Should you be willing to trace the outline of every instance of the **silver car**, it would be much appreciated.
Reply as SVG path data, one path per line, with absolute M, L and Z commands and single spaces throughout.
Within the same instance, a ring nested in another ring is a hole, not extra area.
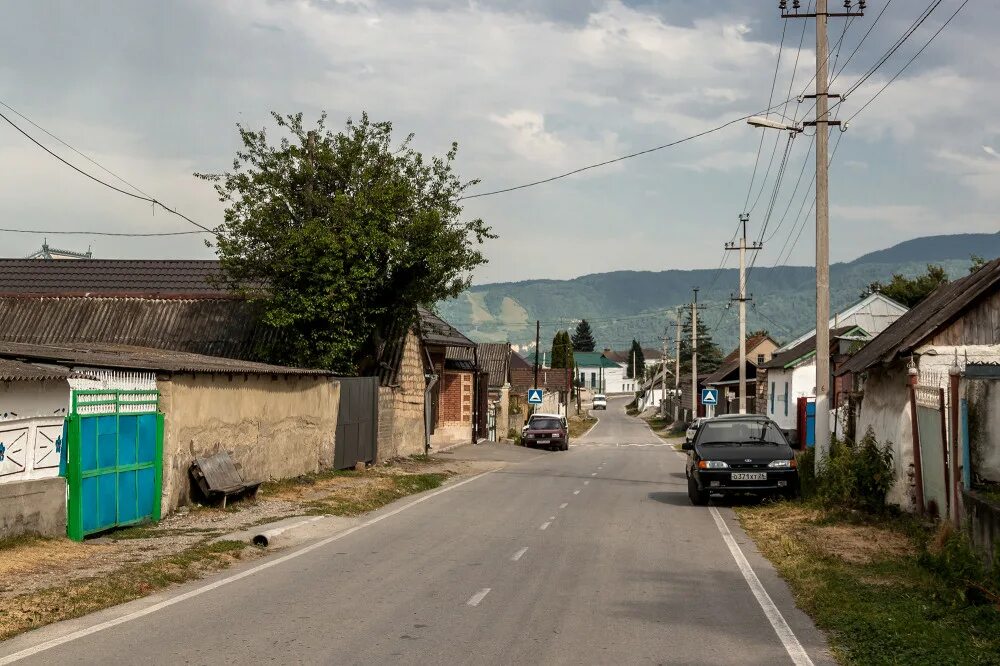
M 706 419 L 704 417 L 700 417 L 693 420 L 690 424 L 686 431 L 686 435 L 685 436 L 686 442 L 692 442 L 696 434 L 699 427 Z

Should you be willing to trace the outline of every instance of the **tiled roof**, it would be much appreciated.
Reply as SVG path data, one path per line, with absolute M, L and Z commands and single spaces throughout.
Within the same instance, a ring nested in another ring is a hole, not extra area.
M 501 387 L 508 382 L 511 351 L 508 343 L 481 343 L 477 345 L 479 366 L 489 374 L 489 387 Z
M 245 301 L 230 299 L 207 300 L 124 298 L 41 297 L 37 298 L 0 298 L 0 341 L 39 344 L 64 343 L 108 343 L 161 348 L 193 353 L 242 359 L 259 359 L 261 350 L 274 343 L 277 337 L 275 330 L 264 325 L 254 313 L 254 307 Z M 78 263 L 67 259 L 64 263 Z
M 475 343 L 447 322 L 425 308 L 418 308 L 419 324 L 422 339 L 426 344 L 470 348 L 475 347 Z
M 739 347 L 737 346 L 733 351 L 724 358 L 718 369 L 709 376 L 706 381 L 709 384 L 723 381 L 726 376 L 739 369 Z M 758 346 L 769 339 L 773 342 L 776 342 L 769 335 L 763 334 L 760 334 L 749 337 L 746 341 L 745 349 L 747 356 L 747 362 L 756 367 L 752 357 L 752 351 Z M 756 381 L 753 377 L 748 375 L 749 381 Z
M 572 370 L 563 368 L 540 368 L 538 372 L 538 387 L 551 391 L 567 391 L 572 382 Z M 513 394 L 526 395 L 527 388 L 534 388 L 534 372 L 533 368 L 511 368 L 511 386 Z
M 816 336 L 814 335 L 788 350 L 775 355 L 771 360 L 760 366 L 761 368 L 768 369 L 785 368 L 789 366 L 799 359 L 816 352 Z M 836 338 L 861 329 L 857 326 L 849 325 L 836 328 L 831 328 L 829 336 L 831 347 L 834 343 Z
M 838 370 L 838 374 L 853 372 L 857 373 L 877 364 L 889 362 L 899 355 L 909 353 L 936 331 L 945 326 L 962 314 L 965 309 L 985 294 L 995 292 L 1000 285 L 1000 257 L 986 264 L 974 273 L 940 286 L 874 338 Z
M 124 345 L 83 343 L 56 345 L 40 345 L 0 342 L 0 358 L 32 362 L 39 361 L 64 365 L 102 368 L 178 372 L 241 374 L 308 375 L 333 375 L 325 370 L 286 367 L 168 350 Z
M 219 262 L 214 260 L 106 260 L 84 259 L 65 260 L 33 259 L 0 259 L 0 296 L 54 295 L 69 296 L 139 296 L 147 298 L 229 298 L 233 296 L 218 281 L 222 274 Z

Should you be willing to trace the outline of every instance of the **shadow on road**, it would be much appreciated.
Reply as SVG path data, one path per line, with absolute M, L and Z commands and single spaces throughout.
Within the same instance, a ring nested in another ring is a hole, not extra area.
M 660 491 L 648 493 L 648 498 L 661 503 L 674 506 L 691 506 L 691 502 L 687 496 L 686 492 L 668 492 Z

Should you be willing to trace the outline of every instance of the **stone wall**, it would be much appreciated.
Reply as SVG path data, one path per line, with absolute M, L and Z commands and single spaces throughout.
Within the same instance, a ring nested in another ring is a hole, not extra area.
M 424 453 L 425 435 L 425 381 L 420 339 L 411 331 L 407 336 L 395 385 L 379 387 L 379 413 L 377 461 L 383 461 L 398 457 Z
M 291 477 L 332 467 L 340 391 L 339 383 L 326 376 L 186 374 L 159 377 L 157 385 L 161 393 L 160 406 L 165 415 L 164 435 L 162 509 L 163 516 L 192 500 L 189 467 L 196 457 L 208 456 L 224 450 L 230 452 L 245 479 L 259 481 Z
M 62 477 L 39 479 L 0 484 L 0 539 L 25 534 L 37 534 L 42 536 L 57 537 L 66 536 L 66 484 Z

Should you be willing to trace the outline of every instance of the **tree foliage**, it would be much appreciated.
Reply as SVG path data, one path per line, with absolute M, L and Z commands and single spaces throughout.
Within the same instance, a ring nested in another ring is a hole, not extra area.
M 628 354 L 628 359 L 626 373 L 627 378 L 634 378 L 643 379 L 645 372 L 645 363 L 644 354 L 640 344 L 637 340 L 633 339 Z
M 427 158 L 410 147 L 412 135 L 394 146 L 391 122 L 371 122 L 366 113 L 337 133 L 327 129 L 325 113 L 311 130 L 304 127 L 301 115 L 271 114 L 283 138 L 276 142 L 264 131 L 238 127 L 242 145 L 228 173 L 195 175 L 212 182 L 226 208 L 223 224 L 218 228 L 217 248 L 226 284 L 242 296 L 260 304 L 264 322 L 277 329 L 279 342 L 263 354 L 269 361 L 325 368 L 347 374 L 370 372 L 383 333 L 412 323 L 418 305 L 430 306 L 443 299 L 459 296 L 470 284 L 471 270 L 487 261 L 479 247 L 494 236 L 482 219 L 462 220 L 459 196 L 476 181 L 462 182 L 453 170 L 458 145 L 453 143 L 444 156 Z
M 698 371 L 699 375 L 713 372 L 720 366 L 724 356 L 720 348 L 712 340 L 711 333 L 703 318 L 699 316 L 697 329 Z M 682 325 L 682 332 L 680 349 L 681 359 L 681 374 L 687 374 L 691 372 L 692 348 L 691 344 L 692 330 L 692 322 L 691 311 L 687 308 Z
M 975 273 L 989 262 L 986 258 L 979 255 L 974 254 L 970 256 L 971 264 L 969 269 L 969 273 L 971 274 Z
M 582 352 L 594 352 L 596 345 L 590 325 L 585 319 L 578 323 L 572 337 L 572 343 L 574 350 Z
M 944 268 L 940 265 L 928 264 L 926 273 L 910 279 L 899 273 L 894 274 L 888 283 L 877 281 L 871 282 L 861 296 L 865 297 L 871 293 L 878 292 L 909 308 L 913 307 L 925 298 L 939 286 L 948 282 L 949 278 Z
M 551 368 L 574 368 L 573 345 L 570 335 L 567 331 L 558 331 L 555 335 L 552 342 L 551 363 Z

